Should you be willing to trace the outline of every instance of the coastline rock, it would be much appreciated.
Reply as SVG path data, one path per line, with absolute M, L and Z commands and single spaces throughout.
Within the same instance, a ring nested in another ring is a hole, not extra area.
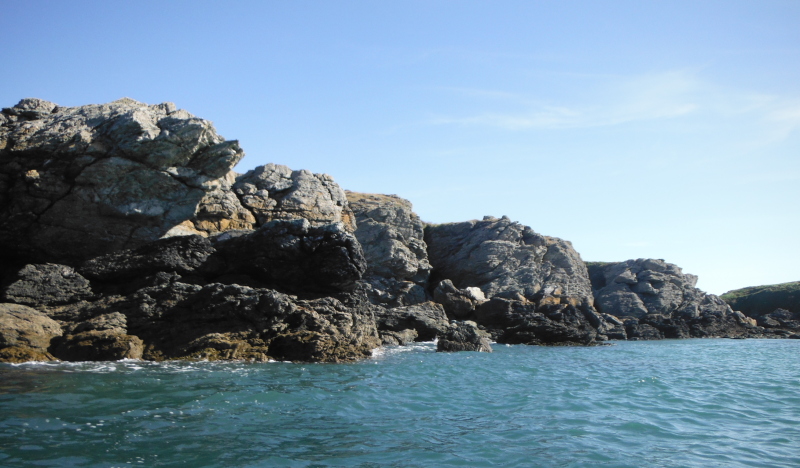
M 52 339 L 62 335 L 62 329 L 58 323 L 39 311 L 23 305 L 3 303 L 0 307 L 0 362 L 48 361 L 56 359 L 47 351 Z
M 373 303 L 389 307 L 394 307 L 422 303 L 431 299 L 426 291 L 428 280 L 432 267 L 428 261 L 427 248 L 424 239 L 424 224 L 414 212 L 409 201 L 393 195 L 367 194 L 347 191 L 346 194 L 349 205 L 355 216 L 357 226 L 355 234 L 364 251 L 367 262 L 367 270 L 363 279 L 369 286 L 368 294 Z
M 443 335 L 439 337 L 437 344 L 437 352 L 458 352 L 463 351 L 492 352 L 488 334 L 480 330 L 475 322 L 467 321 L 461 322 L 452 322 Z
M 752 335 L 755 331 L 752 322 L 743 315 L 735 312 L 717 296 L 708 294 L 696 288 L 697 276 L 683 273 L 678 266 L 655 259 L 639 259 L 613 263 L 589 263 L 588 266 L 595 290 L 595 305 L 600 312 L 624 319 L 626 331 L 630 339 L 684 338 L 697 337 L 736 337 Z
M 458 320 L 462 320 L 472 315 L 477 306 L 486 301 L 486 299 L 482 291 L 476 287 L 470 287 L 463 289 L 456 289 L 451 280 L 443 280 L 437 285 L 433 295 L 436 302 L 442 304 L 448 316 Z
M 226 141 L 216 133 L 211 123 L 178 109 L 171 103 L 148 105 L 126 98 L 108 104 L 65 107 L 37 99 L 24 99 L 14 107 L 3 109 L 4 120 L 0 126 L 0 246 L 9 260 L 23 263 L 48 262 L 75 264 L 98 255 L 125 248 L 131 248 L 159 238 L 175 226 L 193 217 L 198 204 L 217 179 L 223 177 L 244 156 L 236 141 Z
M 749 317 L 756 318 L 769 314 L 779 309 L 783 309 L 793 313 L 800 313 L 800 282 L 789 282 L 780 284 L 749 287 L 727 292 L 720 297 L 734 309 L 740 311 Z
M 430 262 L 435 268 L 434 274 L 440 279 L 450 279 L 456 288 L 479 287 L 488 299 L 497 296 L 518 299 L 535 300 L 543 296 L 572 297 L 592 307 L 592 288 L 585 265 L 570 243 L 563 240 L 538 234 L 528 227 L 512 221 L 505 217 L 499 219 L 486 216 L 484 220 L 426 226 L 425 235 Z
M 509 344 L 552 345 L 590 345 L 607 338 L 598 333 L 597 326 L 591 323 L 599 320 L 596 313 L 557 298 L 547 297 L 535 302 L 495 297 L 477 307 L 474 317 L 476 322 L 485 327 L 498 343 Z
M 52 264 L 28 264 L 16 273 L 16 277 L 12 283 L 3 288 L 3 299 L 7 302 L 28 305 L 54 305 L 72 303 L 91 297 L 93 293 L 88 280 L 79 274 L 72 268 L 64 265 Z
M 416 341 L 431 341 L 446 331 L 450 325 L 442 305 L 432 302 L 427 302 L 420 304 L 391 308 L 392 309 L 378 308 L 374 311 L 378 329 L 382 332 L 403 332 L 407 330 L 414 330 L 417 334 Z
M 353 235 L 345 231 L 342 224 L 311 226 L 304 218 L 292 221 L 272 221 L 254 231 L 231 231 L 209 240 L 198 235 L 165 238 L 132 250 L 119 251 L 87 261 L 79 270 L 88 278 L 102 282 L 143 279 L 158 273 L 170 273 L 182 276 L 196 276 L 209 282 L 225 275 L 237 275 L 246 282 L 255 281 L 263 285 L 277 286 L 290 291 L 340 292 L 353 289 L 366 267 L 361 248 Z

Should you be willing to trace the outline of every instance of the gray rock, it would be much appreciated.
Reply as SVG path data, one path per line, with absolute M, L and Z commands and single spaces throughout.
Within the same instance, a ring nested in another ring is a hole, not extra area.
M 347 199 L 357 222 L 356 236 L 364 251 L 368 266 L 363 280 L 370 285 L 369 296 L 374 303 L 390 307 L 421 303 L 430 299 L 426 292 L 431 266 L 427 257 L 427 247 L 424 241 L 424 225 L 414 212 L 409 201 L 393 195 L 366 194 L 347 191 Z
M 586 268 L 580 257 L 568 241 L 540 235 L 530 228 L 511 221 L 506 217 L 500 218 L 486 217 L 481 221 L 477 221 L 427 226 L 425 236 L 430 261 L 438 278 L 451 280 L 457 288 L 479 287 L 488 298 L 496 296 L 534 300 L 542 296 L 571 297 L 577 298 L 590 308 L 593 301 L 591 286 Z
M 22 268 L 17 274 L 13 282 L 4 288 L 3 297 L 5 301 L 33 306 L 54 305 L 76 302 L 92 296 L 92 292 L 89 281 L 78 273 L 72 268 L 64 265 L 52 264 L 30 264 Z
M 440 304 L 429 302 L 424 303 L 387 309 L 378 308 L 374 311 L 378 329 L 382 332 L 390 331 L 395 332 L 402 332 L 409 329 L 417 331 L 417 341 L 431 341 L 448 329 L 449 323 L 443 308 Z
M 40 262 L 78 263 L 82 260 L 119 249 L 135 247 L 159 238 L 193 216 L 200 200 L 244 155 L 236 141 L 226 141 L 215 132 L 211 122 L 197 118 L 170 103 L 148 105 L 126 98 L 108 104 L 73 107 L 60 107 L 42 100 L 25 99 L 16 106 L 2 111 L 5 117 L 0 129 L 0 244 L 3 254 Z
M 417 340 L 418 334 L 416 330 L 410 329 L 399 331 L 389 331 L 387 330 L 379 332 L 382 345 L 386 345 L 405 346 Z
M 453 322 L 437 341 L 437 352 L 454 352 L 465 351 L 492 352 L 488 334 L 480 330 L 475 322 L 468 321 L 461 322 Z
M 434 291 L 434 300 L 442 305 L 449 317 L 460 320 L 470 317 L 477 306 L 486 301 L 484 294 L 479 288 L 474 287 L 470 287 L 463 289 L 456 288 L 450 280 L 444 280 L 439 283 Z
M 626 322 L 626 331 L 630 339 L 650 339 L 724 336 L 735 337 L 750 334 L 753 323 L 742 315 L 734 312 L 726 303 L 716 296 L 705 293 L 695 287 L 698 278 L 694 275 L 685 274 L 676 265 L 653 259 L 640 259 L 614 263 L 589 263 L 593 283 L 597 309 L 602 313 L 634 320 Z M 651 328 L 656 329 L 658 333 L 653 332 Z

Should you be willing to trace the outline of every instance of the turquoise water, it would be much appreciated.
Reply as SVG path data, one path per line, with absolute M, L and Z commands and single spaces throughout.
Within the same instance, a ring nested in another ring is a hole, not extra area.
M 578 467 L 800 467 L 800 340 L 670 340 L 655 342 L 623 342 L 596 348 L 495 346 L 495 354 L 435 353 L 432 343 L 384 350 L 370 360 L 354 364 L 147 363 L 143 362 L 0 365 L 0 466 L 110 467 L 115 466 L 326 467 L 435 467 L 439 466 Z

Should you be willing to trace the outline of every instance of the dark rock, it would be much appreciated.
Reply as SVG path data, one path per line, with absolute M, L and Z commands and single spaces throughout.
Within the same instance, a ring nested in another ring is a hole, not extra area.
M 426 247 L 424 240 L 424 225 L 417 215 L 413 212 L 411 202 L 393 195 L 366 194 L 347 191 L 347 199 L 357 221 L 356 237 L 363 248 L 368 265 L 364 280 L 370 286 L 368 293 L 373 303 L 391 307 L 421 303 L 430 299 L 426 292 L 431 266 L 428 261 Z
M 367 267 L 360 245 L 354 235 L 346 231 L 341 223 L 313 226 L 305 218 L 292 221 L 272 221 L 245 235 L 231 236 L 224 234 L 216 238 L 214 245 L 219 255 L 226 262 L 228 272 L 247 274 L 270 285 L 278 285 L 290 291 L 316 290 L 322 292 L 334 292 L 353 289 Z
M 482 291 L 476 287 L 470 287 L 463 289 L 457 289 L 450 280 L 443 280 L 438 285 L 434 291 L 434 300 L 439 303 L 442 304 L 448 316 L 458 320 L 462 320 L 471 316 L 476 307 L 487 300 Z
M 597 328 L 591 324 L 586 310 L 568 302 L 562 303 L 556 298 L 545 298 L 537 302 L 524 301 L 495 297 L 477 307 L 475 314 L 476 322 L 489 330 L 498 343 L 515 344 L 548 345 L 566 344 L 581 345 L 593 345 L 598 338 Z
M 438 338 L 437 345 L 437 352 L 452 352 L 465 351 L 492 352 L 488 334 L 480 330 L 475 322 L 467 321 L 461 322 L 452 322 L 443 335 Z
M 14 281 L 3 289 L 3 297 L 5 301 L 34 306 L 41 305 L 56 305 L 77 302 L 92 296 L 92 292 L 89 281 L 78 273 L 72 268 L 64 265 L 52 264 L 31 264 L 24 267 L 18 272 Z
M 216 251 L 209 240 L 197 235 L 172 237 L 158 240 L 135 249 L 116 252 L 89 260 L 81 266 L 80 270 L 86 277 L 104 282 L 135 279 L 161 272 L 172 272 L 182 275 L 200 274 L 201 270 L 207 270 L 221 272 L 224 265 L 219 265 L 203 268 Z
M 411 329 L 418 333 L 417 341 L 431 341 L 448 329 L 449 322 L 442 306 L 432 302 L 425 303 L 388 309 L 378 308 L 374 311 L 378 329 L 382 332 L 390 331 L 395 332 L 401 332 Z
M 735 310 L 739 310 L 749 317 L 755 318 L 769 314 L 778 309 L 784 309 L 794 313 L 800 313 L 800 282 L 789 282 L 780 284 L 750 287 L 727 292 L 720 297 Z
M 177 282 L 139 290 L 131 299 L 134 307 L 126 311 L 129 332 L 142 338 L 146 345 L 144 357 L 148 359 L 178 358 L 239 359 L 341 362 L 366 358 L 380 344 L 371 307 L 352 300 L 350 306 L 332 297 L 309 300 L 301 300 L 270 289 L 255 289 L 237 285 L 210 284 L 202 287 Z
M 109 330 L 93 330 L 85 331 L 72 335 L 67 335 L 54 339 L 49 351 L 59 359 L 69 361 L 111 361 L 123 359 L 141 359 L 143 352 L 143 342 L 139 337 L 120 333 L 117 329 Z
M 382 345 L 396 345 L 405 346 L 417 340 L 418 334 L 416 330 L 410 329 L 399 331 L 379 331 Z
M 194 216 L 198 202 L 244 155 L 236 141 L 226 141 L 216 133 L 211 123 L 193 116 L 169 103 L 149 106 L 129 99 L 123 99 L 107 104 L 76 107 L 61 107 L 40 100 L 26 99 L 13 108 L 2 110 L 5 116 L 0 128 L 0 249 L 9 261 L 24 263 L 55 262 L 76 265 L 89 258 L 116 250 L 135 247 L 169 234 L 171 229 Z
M 59 324 L 42 313 L 25 305 L 2 303 L 0 307 L 0 362 L 46 361 L 55 359 L 47 351 L 52 339 L 62 335 L 62 330 Z

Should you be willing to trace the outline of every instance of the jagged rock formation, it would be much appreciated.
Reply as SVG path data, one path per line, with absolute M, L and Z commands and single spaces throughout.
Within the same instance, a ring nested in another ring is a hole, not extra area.
M 456 288 L 450 280 L 447 279 L 440 282 L 435 289 L 433 295 L 436 302 L 442 304 L 448 315 L 458 320 L 462 320 L 467 317 L 471 316 L 477 306 L 486 301 L 485 295 L 478 287 L 470 287 L 463 289 Z
M 653 259 L 639 259 L 616 263 L 589 263 L 589 269 L 595 291 L 595 305 L 600 312 L 624 319 L 625 328 L 630 339 L 686 338 L 693 337 L 730 337 L 751 336 L 758 333 L 754 328 L 756 324 L 739 312 L 735 312 L 717 296 L 708 294 L 696 288 L 697 276 L 683 273 L 676 265 Z
M 438 339 L 437 346 L 437 352 L 455 352 L 462 351 L 493 352 L 489 340 L 489 334 L 479 329 L 475 322 L 467 321 L 461 322 L 453 322 Z
M 14 107 L 3 109 L 0 117 L 0 250 L 9 262 L 53 262 L 74 264 L 100 254 L 141 245 L 159 238 L 176 226 L 193 217 L 198 203 L 244 155 L 236 141 L 226 141 L 216 133 L 211 123 L 178 109 L 171 103 L 148 105 L 129 99 L 122 99 L 108 104 L 65 107 L 37 99 L 24 99 Z
M 2 291 L 6 300 L 23 300 L 41 312 L 27 310 L 51 321 L 59 320 L 50 343 L 29 347 L 48 351 L 57 358 L 68 360 L 103 360 L 127 358 L 163 359 L 188 357 L 262 360 L 343 361 L 364 358 L 379 344 L 372 306 L 363 295 L 345 293 L 344 289 L 353 287 L 360 276 L 363 259 L 356 259 L 357 265 L 348 264 L 351 252 L 334 244 L 330 249 L 321 244 L 332 240 L 323 234 L 309 241 L 303 238 L 283 239 L 269 230 L 277 225 L 308 225 L 304 220 L 291 222 L 273 221 L 251 234 L 213 242 L 199 236 L 166 238 L 133 250 L 117 252 L 89 261 L 77 272 L 60 265 L 28 265 L 21 270 L 16 279 Z M 32 272 L 55 270 L 70 273 L 63 293 L 55 294 L 39 285 L 26 289 L 26 294 L 10 294 L 24 281 L 31 282 Z M 292 257 L 299 273 L 293 274 L 286 268 L 287 275 L 277 280 L 273 268 L 282 266 L 279 260 L 259 262 L 257 246 L 268 260 L 270 246 L 279 256 Z M 305 299 L 279 292 L 266 285 L 275 285 L 300 291 L 326 290 L 335 296 Z M 304 252 L 302 244 L 316 241 L 322 243 Z M 256 259 L 247 270 L 242 265 L 244 258 Z M 75 286 L 89 283 L 91 294 Z M 280 242 L 285 242 L 298 249 L 284 248 Z M 15 311 L 25 306 L 8 304 Z M 6 347 L 19 346 L 7 339 Z M 353 237 L 352 247 L 361 255 Z M 0 318 L 10 315 L 0 309 Z
M 275 220 L 295 220 L 304 219 L 314 226 L 336 223 L 342 223 L 348 232 L 354 232 L 356 228 L 355 219 L 344 192 L 328 174 L 314 174 L 306 170 L 292 170 L 285 166 L 270 163 L 252 170 L 242 175 L 231 172 L 211 191 L 201 200 L 195 217 L 184 225 L 185 232 L 193 232 L 202 235 L 210 235 L 229 230 L 242 229 L 253 229 Z
M 413 341 L 431 341 L 448 329 L 449 321 L 441 305 L 431 302 L 387 309 L 381 308 L 374 309 L 378 328 L 382 337 L 386 335 L 392 338 L 383 340 L 391 344 L 401 339 L 395 334 L 400 333 L 404 337 L 415 335 Z
M 434 266 L 436 279 L 450 279 L 457 288 L 479 287 L 487 298 L 497 296 L 518 299 L 534 300 L 543 296 L 570 297 L 590 305 L 592 296 L 591 286 L 584 263 L 568 241 L 538 234 L 528 227 L 512 221 L 505 217 L 499 219 L 487 216 L 481 221 L 472 221 L 428 226 L 424 232 L 430 261 Z
M 435 269 L 431 277 L 440 281 L 433 295 L 446 305 L 446 309 L 452 318 L 473 320 L 490 331 L 497 342 L 535 344 L 589 344 L 619 335 L 619 328 L 594 310 L 591 286 L 585 265 L 569 242 L 535 233 L 531 228 L 512 221 L 507 218 L 486 217 L 481 221 L 426 226 L 425 234 L 430 260 Z M 488 301 L 470 290 L 478 287 Z
M 0 245 L 7 260 L 2 265 L 0 321 L 0 360 L 39 359 L 100 360 L 128 358 L 162 359 L 179 357 L 337 361 L 361 359 L 380 344 L 371 304 L 357 284 L 366 268 L 363 252 L 353 233 L 355 225 L 343 191 L 327 176 L 270 164 L 237 176 L 230 168 L 244 155 L 236 142 L 223 141 L 208 122 L 168 104 L 152 106 L 125 99 L 108 104 L 65 108 L 41 100 L 26 99 L 0 116 Z
M 347 199 L 357 222 L 356 236 L 363 249 L 369 266 L 363 280 L 368 284 L 368 294 L 373 302 L 388 307 L 394 307 L 421 303 L 430 299 L 426 290 L 431 269 L 424 240 L 424 226 L 418 216 L 414 213 L 410 202 L 393 195 L 366 194 L 347 191 Z

